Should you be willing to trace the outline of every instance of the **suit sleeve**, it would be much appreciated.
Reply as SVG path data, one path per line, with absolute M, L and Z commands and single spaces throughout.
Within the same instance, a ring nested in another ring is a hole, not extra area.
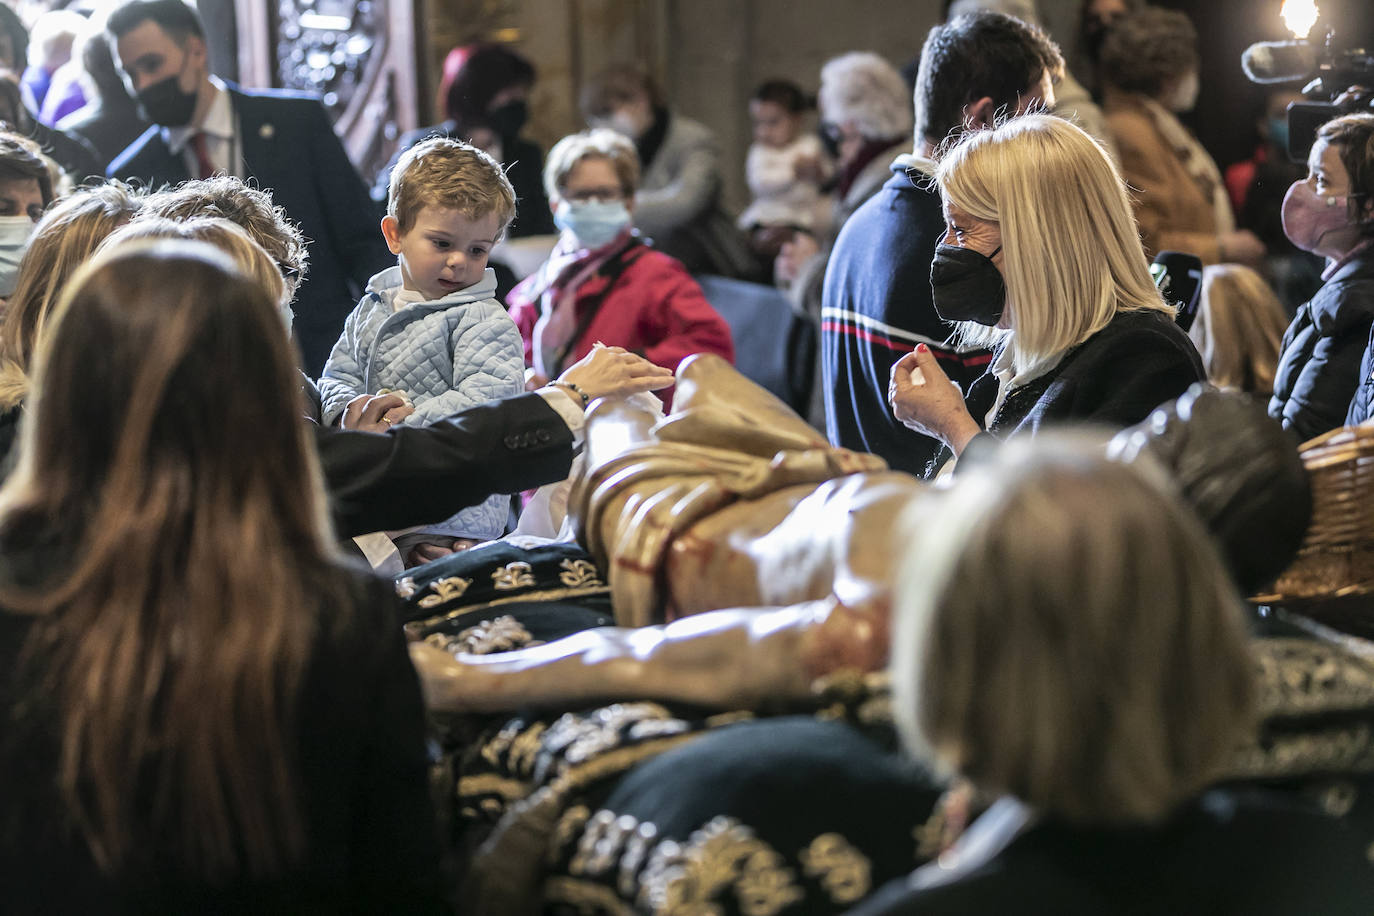
M 348 157 L 321 104 L 312 100 L 299 109 L 312 121 L 307 131 L 312 140 L 310 165 L 332 247 L 358 287 L 365 290 L 372 275 L 392 262 L 379 227 L 381 212 Z
M 510 494 L 567 478 L 573 455 L 573 433 L 539 394 L 527 394 L 474 407 L 422 427 L 399 426 L 384 435 L 314 426 L 314 435 L 338 532 L 342 537 L 438 522 L 497 493 Z

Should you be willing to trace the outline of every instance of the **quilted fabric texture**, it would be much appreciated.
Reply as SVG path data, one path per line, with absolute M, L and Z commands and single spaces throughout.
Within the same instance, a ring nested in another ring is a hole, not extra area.
M 495 298 L 495 273 L 489 268 L 479 283 L 438 300 L 408 304 L 397 312 L 392 305 L 402 286 L 400 267 L 393 267 L 372 277 L 366 294 L 346 320 L 342 334 L 333 349 L 320 380 L 323 422 L 332 425 L 352 397 L 387 389 L 405 394 L 416 407 L 406 424 L 424 425 L 471 406 L 520 393 L 523 389 L 523 346 L 518 329 Z M 490 539 L 502 535 L 507 515 L 508 498 L 498 495 L 426 530 L 445 535 Z

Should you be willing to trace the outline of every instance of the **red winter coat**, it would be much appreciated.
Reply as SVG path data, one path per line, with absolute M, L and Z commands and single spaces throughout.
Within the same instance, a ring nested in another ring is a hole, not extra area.
M 652 363 L 674 370 L 686 356 L 701 352 L 718 354 L 733 363 L 734 349 L 728 325 L 706 300 L 699 286 L 678 260 L 637 243 L 611 259 L 577 288 L 575 309 L 579 326 L 585 326 L 563 363 L 564 369 L 588 353 L 596 341 L 641 354 Z M 520 330 L 524 343 L 526 365 L 533 365 L 533 333 L 540 309 L 540 296 L 535 293 L 543 287 L 541 270 L 515 287 L 507 298 L 510 315 Z M 671 403 L 672 387 L 656 392 L 666 403 Z

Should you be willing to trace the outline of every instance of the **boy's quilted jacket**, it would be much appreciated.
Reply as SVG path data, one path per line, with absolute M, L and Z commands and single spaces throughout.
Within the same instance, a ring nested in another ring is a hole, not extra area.
M 524 363 L 520 332 L 495 297 L 496 279 L 490 267 L 478 283 L 440 299 L 409 304 L 397 311 L 392 306 L 403 285 L 400 268 L 393 267 L 373 276 L 362 299 L 346 320 L 342 334 L 333 349 L 320 380 L 323 423 L 334 424 L 349 401 L 360 394 L 374 394 L 385 389 L 406 395 L 416 410 L 405 422 L 410 425 L 423 425 L 477 404 L 523 392 Z M 434 532 L 484 539 L 500 536 L 506 523 L 508 498 L 495 495 L 481 505 L 466 509 Z

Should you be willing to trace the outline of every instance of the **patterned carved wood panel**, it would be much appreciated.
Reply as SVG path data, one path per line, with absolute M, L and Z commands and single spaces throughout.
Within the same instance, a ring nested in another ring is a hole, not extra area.
M 266 3 L 238 3 L 239 71 L 245 86 L 306 90 L 320 95 L 352 160 L 367 180 L 388 160 L 399 135 L 419 125 L 416 40 L 417 0 L 270 0 Z

